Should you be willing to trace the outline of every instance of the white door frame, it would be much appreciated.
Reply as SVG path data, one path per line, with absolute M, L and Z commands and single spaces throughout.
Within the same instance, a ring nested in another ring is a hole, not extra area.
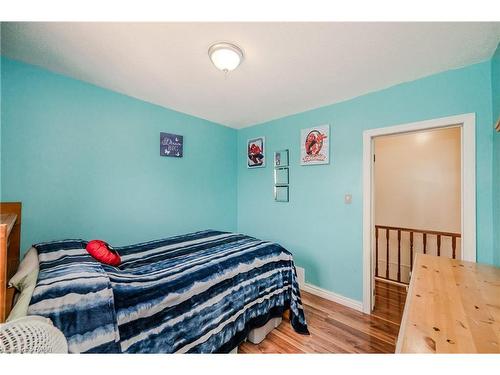
M 373 181 L 373 138 L 378 136 L 457 126 L 461 127 L 461 186 L 462 190 L 461 199 L 462 258 L 462 260 L 476 262 L 476 190 L 475 113 L 465 114 L 381 128 L 363 131 L 363 312 L 370 314 L 372 309 L 373 267 L 374 263 L 373 254 L 374 219 L 373 214 L 373 193 L 372 189 Z

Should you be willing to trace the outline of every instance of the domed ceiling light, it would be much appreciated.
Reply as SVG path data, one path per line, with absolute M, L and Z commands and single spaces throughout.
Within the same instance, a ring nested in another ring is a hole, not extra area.
M 214 44 L 209 48 L 208 53 L 211 60 L 215 67 L 220 70 L 226 73 L 235 69 L 238 67 L 243 59 L 243 53 L 241 49 L 237 46 L 233 44 L 226 42 L 219 42 Z

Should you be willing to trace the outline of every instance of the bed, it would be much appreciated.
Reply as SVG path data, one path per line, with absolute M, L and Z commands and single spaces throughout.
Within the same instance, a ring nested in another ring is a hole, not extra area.
M 38 280 L 29 305 L 28 314 L 47 317 L 66 335 L 70 353 L 230 353 L 256 328 L 271 325 L 287 311 L 294 331 L 308 335 L 292 254 L 278 244 L 235 233 L 207 230 L 134 245 L 115 248 L 123 262 L 117 267 L 101 264 L 89 255 L 85 249 L 87 242 L 83 240 L 64 240 L 34 245 L 38 252 L 39 264 Z

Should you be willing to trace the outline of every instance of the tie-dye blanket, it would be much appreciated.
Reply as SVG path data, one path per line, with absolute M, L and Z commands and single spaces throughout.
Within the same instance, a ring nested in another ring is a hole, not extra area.
M 264 325 L 270 318 L 282 315 L 289 308 L 292 327 L 299 333 L 308 334 L 294 267 L 292 255 L 278 244 L 259 240 L 245 235 L 215 231 L 204 231 L 135 245 L 115 248 L 122 258 L 122 265 L 116 267 L 100 264 L 85 251 L 86 240 L 66 240 L 35 245 L 39 253 L 40 267 L 39 278 L 29 308 L 29 314 L 47 316 L 68 338 L 70 352 L 176 353 L 203 353 L 228 352 L 242 342 L 251 329 Z

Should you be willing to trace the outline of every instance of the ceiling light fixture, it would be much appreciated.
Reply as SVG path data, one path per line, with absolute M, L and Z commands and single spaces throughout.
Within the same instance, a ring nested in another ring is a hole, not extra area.
M 226 42 L 217 42 L 209 47 L 208 54 L 212 62 L 216 68 L 226 73 L 235 69 L 238 67 L 243 59 L 243 51 L 237 46 L 233 44 Z

